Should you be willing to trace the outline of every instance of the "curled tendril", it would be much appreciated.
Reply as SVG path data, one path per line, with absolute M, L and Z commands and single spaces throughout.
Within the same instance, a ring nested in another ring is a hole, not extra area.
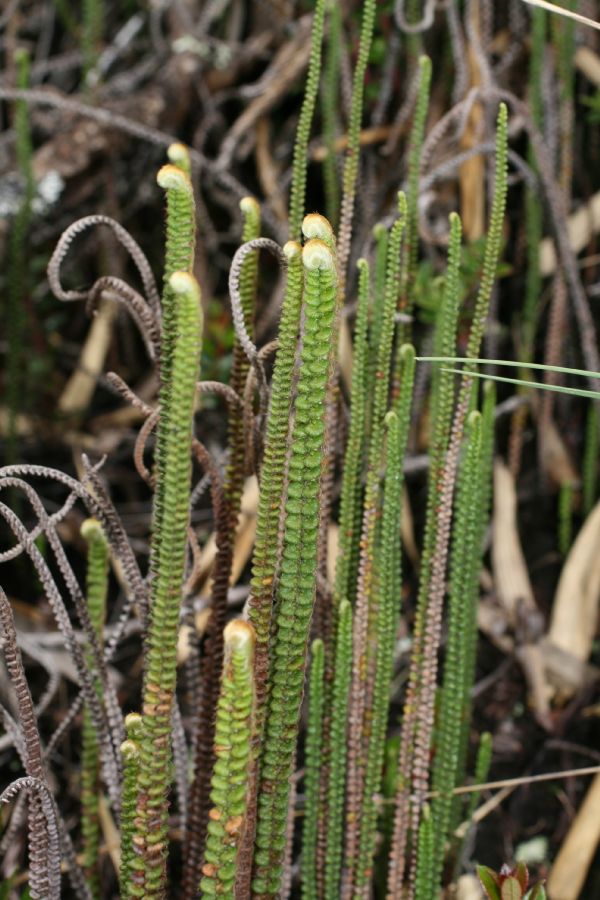
M 66 229 L 61 236 L 48 265 L 47 272 L 51 289 L 57 298 L 64 302 L 86 300 L 93 307 L 103 294 L 124 304 L 136 322 L 144 339 L 151 358 L 158 358 L 161 312 L 159 295 L 151 268 L 141 248 L 127 230 L 110 217 L 99 215 L 91 215 L 78 220 Z M 88 291 L 64 290 L 60 278 L 60 268 L 75 238 L 88 229 L 98 225 L 104 225 L 110 228 L 116 238 L 130 256 L 138 271 L 142 282 L 146 299 L 123 280 L 112 276 L 108 276 L 98 279 Z
M 407 34 L 416 34 L 421 33 L 430 28 L 433 23 L 436 3 L 436 0 L 425 0 L 423 12 L 421 20 L 413 23 L 409 23 L 406 18 L 405 9 L 405 0 L 396 0 L 394 11 L 395 20 L 398 28 Z
M 266 238 L 258 238 L 247 242 L 238 248 L 233 258 L 229 275 L 229 290 L 232 309 L 233 322 L 237 338 L 247 357 L 255 371 L 262 406 L 266 406 L 267 398 L 267 388 L 265 370 L 257 348 L 251 339 L 246 328 L 242 303 L 239 286 L 242 267 L 244 261 L 249 254 L 261 249 L 269 250 L 276 258 L 282 270 L 287 269 L 287 258 L 279 245 L 273 240 Z

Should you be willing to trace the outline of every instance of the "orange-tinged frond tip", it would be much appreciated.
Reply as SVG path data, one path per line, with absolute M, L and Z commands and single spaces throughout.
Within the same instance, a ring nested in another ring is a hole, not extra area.
M 303 262 L 306 269 L 313 270 L 319 269 L 322 270 L 332 269 L 335 265 L 333 255 L 330 248 L 324 241 L 317 239 L 310 239 L 303 249 Z
M 176 165 L 170 164 L 163 165 L 157 174 L 157 182 L 159 186 L 166 190 L 177 190 L 192 193 L 192 185 L 188 174 Z
M 326 218 L 320 214 L 316 213 L 312 213 L 305 216 L 302 226 L 303 235 L 308 239 L 318 239 L 326 241 L 331 241 L 334 237 L 332 226 Z

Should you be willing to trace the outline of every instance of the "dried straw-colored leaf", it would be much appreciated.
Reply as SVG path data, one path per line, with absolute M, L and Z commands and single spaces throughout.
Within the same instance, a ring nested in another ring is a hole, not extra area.
M 600 592 L 600 556 L 598 549 L 600 542 L 600 502 L 588 517 L 577 537 L 570 551 L 562 571 L 553 605 L 550 627 L 548 637 L 551 643 L 583 662 L 588 661 L 596 628 Z
M 492 557 L 494 580 L 499 601 L 506 611 L 513 628 L 517 625 L 519 607 L 535 610 L 535 602 L 517 527 L 517 499 L 513 476 L 508 468 L 498 459 L 494 466 L 494 503 Z
M 588 203 L 583 205 L 567 218 L 566 224 L 570 245 L 576 255 L 588 245 L 591 238 L 600 231 L 600 191 L 591 197 Z M 556 271 L 556 248 L 552 238 L 547 237 L 540 243 L 540 273 L 545 277 Z
M 528 684 L 532 706 L 538 720 L 546 729 L 551 727 L 549 701 L 551 692 L 546 681 L 544 662 L 538 638 L 539 618 L 518 532 L 517 521 L 517 499 L 513 475 L 501 461 L 497 460 L 494 466 L 494 502 L 492 560 L 497 597 L 506 614 L 517 640 L 516 655 L 522 667 Z
M 551 871 L 547 886 L 548 896 L 554 900 L 576 900 L 583 896 L 581 892 L 589 868 L 600 840 L 600 773 L 594 779 L 562 845 Z
M 582 46 L 575 52 L 575 64 L 578 70 L 593 84 L 597 87 L 600 87 L 600 57 L 588 47 Z
M 112 326 L 116 313 L 116 303 L 104 301 L 100 305 L 98 312 L 92 324 L 79 358 L 77 368 L 67 383 L 58 401 L 58 408 L 61 413 L 66 415 L 83 411 L 88 408 L 97 383 L 98 378 L 103 369 L 106 357 L 112 338 Z

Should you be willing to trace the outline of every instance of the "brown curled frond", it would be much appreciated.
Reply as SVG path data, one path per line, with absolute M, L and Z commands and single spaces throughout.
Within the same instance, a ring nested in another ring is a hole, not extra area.
M 269 238 L 256 238 L 241 245 L 236 252 L 232 261 L 229 274 L 229 289 L 233 322 L 237 338 L 253 368 L 255 368 L 259 393 L 266 403 L 267 388 L 265 371 L 257 349 L 247 331 L 239 286 L 241 272 L 244 261 L 249 254 L 260 249 L 267 249 L 275 256 L 282 270 L 287 269 L 287 258 L 279 244 Z
M 152 431 L 156 426 L 160 413 L 160 408 L 153 410 L 142 425 L 136 437 L 133 457 L 136 470 L 142 479 L 153 489 L 155 481 L 153 475 L 144 463 L 144 455 L 147 442 Z
M 64 290 L 60 280 L 60 268 L 75 238 L 89 228 L 99 225 L 104 225 L 110 228 L 117 239 L 127 252 L 136 266 L 142 282 L 147 301 L 156 318 L 160 320 L 161 311 L 160 306 L 160 297 L 150 265 L 140 246 L 124 227 L 110 217 L 98 214 L 84 217 L 76 221 L 65 230 L 58 241 L 47 268 L 48 279 L 52 291 L 59 300 L 68 302 L 87 299 L 89 291 Z
M 104 377 L 111 387 L 127 402 L 131 404 L 134 408 L 138 409 L 147 416 L 151 415 L 154 410 L 154 408 L 148 404 L 137 395 L 117 373 L 113 372 L 108 372 Z
M 138 292 L 123 280 L 115 276 L 103 276 L 95 281 L 87 293 L 86 311 L 92 315 L 101 299 L 109 299 L 123 304 L 135 322 L 144 341 L 149 357 L 153 360 L 158 359 L 160 351 L 160 320 L 152 309 Z
M 54 799 L 45 781 L 41 778 L 28 775 L 12 782 L 0 795 L 0 805 L 10 802 L 19 795 L 21 791 L 26 791 L 29 796 L 29 814 L 30 834 L 29 871 L 31 896 L 45 900 L 60 900 L 61 892 L 60 888 L 61 876 L 60 864 L 61 860 L 59 829 L 59 816 Z
M 230 385 L 215 381 L 198 381 L 197 388 L 200 393 L 214 393 L 222 397 L 226 402 L 228 406 L 243 409 L 243 402 L 236 391 Z

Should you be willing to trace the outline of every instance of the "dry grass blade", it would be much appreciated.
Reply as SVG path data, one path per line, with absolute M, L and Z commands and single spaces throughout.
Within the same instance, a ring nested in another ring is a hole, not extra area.
M 548 895 L 554 900 L 575 900 L 582 896 L 581 892 L 596 849 L 600 840 L 600 817 L 598 813 L 600 806 L 600 774 L 597 774 L 587 793 L 584 801 L 571 825 L 569 831 L 552 868 L 548 882 Z
M 575 21 L 593 28 L 600 30 L 600 23 L 573 11 L 557 5 L 546 0 L 523 0 L 526 4 L 543 9 L 549 12 L 569 18 Z

